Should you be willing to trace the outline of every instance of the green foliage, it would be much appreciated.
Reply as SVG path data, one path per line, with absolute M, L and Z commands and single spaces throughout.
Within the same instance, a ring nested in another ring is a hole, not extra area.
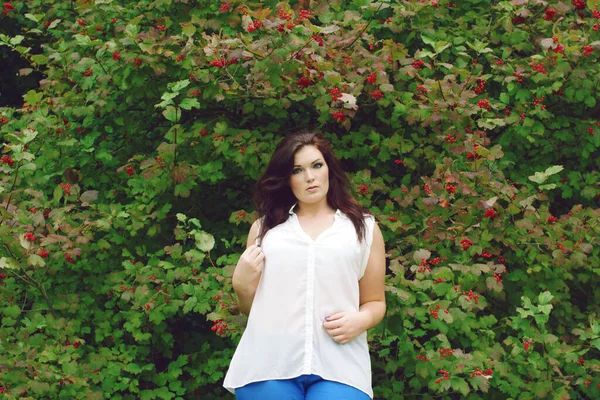
M 17 53 L 31 65 L 21 75 L 38 70 L 44 77 L 37 89 L 24 94 L 22 108 L 0 108 L 0 130 L 3 134 L 0 222 L 0 385 L 6 397 L 119 399 L 232 398 L 220 385 L 244 326 L 231 285 L 231 276 L 253 219 L 251 192 L 277 141 L 291 129 L 308 126 L 323 129 L 349 173 L 356 198 L 376 215 L 385 238 L 389 262 L 386 282 L 387 316 L 370 334 L 375 397 L 393 399 L 422 395 L 434 398 L 597 398 L 600 394 L 600 322 L 598 318 L 600 258 L 597 235 L 600 231 L 598 63 L 600 44 L 598 1 L 483 1 L 311 2 L 311 13 L 301 10 L 310 2 L 114 1 L 18 1 L 0 17 L 18 23 L 20 35 L 0 34 L 0 45 Z

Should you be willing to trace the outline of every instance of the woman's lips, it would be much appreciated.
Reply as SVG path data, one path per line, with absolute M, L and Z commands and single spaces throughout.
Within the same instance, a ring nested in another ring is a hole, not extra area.
M 319 188 L 317 187 L 319 186 L 312 186 L 308 188 L 307 187 L 307 191 L 314 191 Z

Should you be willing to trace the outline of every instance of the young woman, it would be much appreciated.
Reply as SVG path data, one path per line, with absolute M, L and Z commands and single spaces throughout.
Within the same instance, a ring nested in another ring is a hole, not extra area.
M 233 283 L 241 311 L 249 316 L 247 327 L 233 357 L 223 385 L 240 400 L 368 400 L 373 397 L 370 360 L 366 331 L 381 322 L 386 310 L 384 293 L 385 253 L 382 235 L 374 219 L 348 192 L 349 181 L 324 136 L 313 132 L 301 132 L 286 136 L 278 145 L 264 173 L 257 183 L 255 200 L 258 217 L 250 229 L 247 246 L 235 269 Z

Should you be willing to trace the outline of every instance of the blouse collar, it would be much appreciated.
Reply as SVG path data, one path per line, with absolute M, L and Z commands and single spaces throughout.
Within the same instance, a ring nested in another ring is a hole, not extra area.
M 335 218 L 342 218 L 346 217 L 344 213 L 339 209 L 337 209 L 335 213 Z M 292 215 L 296 215 L 294 211 L 294 209 L 297 204 L 297 202 L 293 204 L 289 210 L 289 214 Z

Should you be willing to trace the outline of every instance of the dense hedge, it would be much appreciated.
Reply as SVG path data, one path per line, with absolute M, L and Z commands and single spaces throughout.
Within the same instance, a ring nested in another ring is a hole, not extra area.
M 220 385 L 245 321 L 235 303 L 230 277 L 253 219 L 251 189 L 279 138 L 294 128 L 311 127 L 324 131 L 350 174 L 356 197 L 377 216 L 388 250 L 387 316 L 370 334 L 375 396 L 386 399 L 422 396 L 429 398 L 600 398 L 599 240 L 600 70 L 599 0 L 549 1 L 536 0 L 388 1 L 223 2 L 194 0 L 26 0 L 5 2 L 1 19 L 19 27 L 20 35 L 0 33 L 0 44 L 29 63 L 19 74 L 41 73 L 39 87 L 24 94 L 22 107 L 0 109 L 0 128 L 3 138 L 0 184 L 0 393 L 5 397 L 113 399 L 232 398 Z

